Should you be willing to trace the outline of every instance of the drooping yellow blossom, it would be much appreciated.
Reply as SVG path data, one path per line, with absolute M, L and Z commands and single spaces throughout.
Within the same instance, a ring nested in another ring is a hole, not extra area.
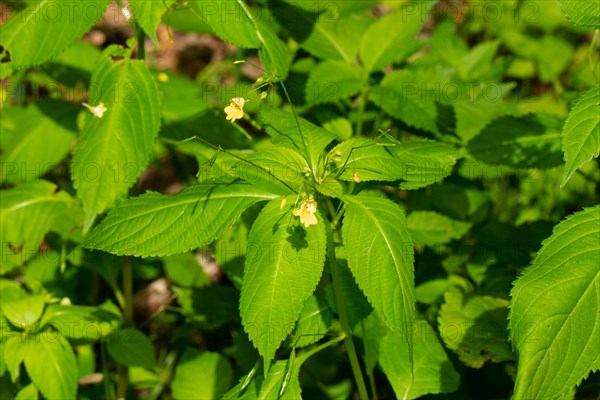
M 101 102 L 96 106 L 92 106 L 86 103 L 82 103 L 82 105 L 86 107 L 94 116 L 98 118 L 102 118 L 105 111 L 106 113 L 107 109 L 103 102 Z
M 303 201 L 299 208 L 294 210 L 293 213 L 294 216 L 298 216 L 300 218 L 300 222 L 307 228 L 311 225 L 316 225 L 318 222 L 315 214 L 317 209 L 317 204 L 312 197 L 307 200 Z
M 360 183 L 361 181 L 361 179 L 359 175 L 355 172 L 353 175 L 353 181 L 357 183 Z
M 245 99 L 241 97 L 236 97 L 231 100 L 230 105 L 224 108 L 224 110 L 227 116 L 226 119 L 229 120 L 233 123 L 235 120 L 243 118 L 244 113 L 243 108 L 245 103 Z

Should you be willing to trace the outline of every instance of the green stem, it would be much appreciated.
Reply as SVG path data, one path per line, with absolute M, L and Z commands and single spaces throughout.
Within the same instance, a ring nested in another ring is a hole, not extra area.
M 368 394 L 355 347 L 353 342 L 343 299 L 342 289 L 340 285 L 340 276 L 339 265 L 334 259 L 335 254 L 332 250 L 328 257 L 333 257 L 330 259 L 331 265 L 332 282 L 338 314 L 343 331 L 346 335 L 344 342 L 348 355 L 355 380 L 358 388 L 359 396 L 361 400 L 369 400 Z
M 369 382 L 372 394 L 372 400 L 378 400 L 377 390 L 376 388 L 373 370 L 367 368 L 366 372 L 369 378 Z M 365 358 L 369 359 L 370 351 L 369 352 L 369 347 L 367 341 L 364 341 L 364 344 Z M 366 336 L 366 332 L 364 324 L 364 320 L 360 322 L 361 327 L 362 337 L 365 338 Z
M 287 90 L 283 82 L 279 81 L 279 83 L 283 90 L 287 100 L 290 105 L 292 112 L 293 113 L 298 130 L 302 143 L 306 158 L 308 159 L 311 166 L 311 172 L 316 180 L 316 172 L 314 169 L 314 159 L 313 161 L 310 153 L 309 153 L 303 133 L 300 126 L 299 120 L 292 102 Z
M 137 26 L 136 32 L 137 36 L 138 48 L 137 59 L 144 60 L 145 58 L 145 39 L 146 35 L 143 29 L 138 25 Z
M 124 296 L 124 307 L 123 312 L 125 325 L 129 325 L 133 324 L 133 271 L 130 257 L 124 257 L 122 273 L 122 288 Z M 128 384 L 128 369 L 126 366 L 120 365 L 118 371 L 117 400 L 126 399 Z
M 102 365 L 103 373 L 103 381 L 105 396 L 106 400 L 113 400 L 114 398 L 113 391 L 110 384 L 109 375 L 110 377 L 106 356 L 106 352 L 105 343 L 101 341 L 101 347 L 100 349 Z
M 367 101 L 367 97 L 368 93 L 366 89 L 363 89 L 360 94 L 359 99 L 359 106 L 358 108 L 359 118 L 357 123 L 356 132 L 355 136 L 359 136 L 358 137 L 362 136 L 364 113 L 364 112 Z

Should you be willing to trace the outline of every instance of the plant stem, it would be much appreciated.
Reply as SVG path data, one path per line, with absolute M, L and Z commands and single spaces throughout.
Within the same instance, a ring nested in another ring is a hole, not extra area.
M 122 273 L 122 288 L 124 296 L 124 307 L 123 312 L 125 325 L 129 325 L 133 323 L 133 274 L 131 261 L 130 257 L 124 257 Z M 120 364 L 118 371 L 117 400 L 126 399 L 128 383 L 128 368 Z
M 283 90 L 287 100 L 292 110 L 298 130 L 302 143 L 306 158 L 308 159 L 311 167 L 311 171 L 314 177 L 316 177 L 316 172 L 314 169 L 315 165 L 314 164 L 314 160 L 312 160 L 311 154 L 308 150 L 304 136 L 300 125 L 299 120 L 292 102 L 287 90 L 283 82 L 279 80 L 279 83 Z
M 372 400 L 378 400 L 377 390 L 376 388 L 373 370 L 371 369 L 366 368 L 366 371 L 369 378 L 369 382 L 372 394 Z M 366 340 L 363 341 L 364 344 L 365 356 L 365 358 L 369 359 L 369 348 L 368 344 Z M 360 322 L 361 327 L 362 337 L 364 338 L 366 337 L 366 333 L 364 324 L 364 320 Z
M 137 59 L 144 60 L 145 58 L 145 39 L 146 35 L 143 29 L 138 25 L 137 26 L 137 33 L 136 31 L 137 36 L 138 48 Z
M 335 257 L 330 259 L 333 288 L 338 314 L 343 331 L 346 335 L 344 341 L 359 394 L 360 400 L 368 400 L 369 398 L 365 383 L 354 344 L 352 339 L 351 332 L 348 322 L 344 303 L 342 289 L 340 285 L 340 277 L 339 264 L 335 261 Z M 332 250 L 330 256 L 334 256 L 335 254 Z
M 354 136 L 358 136 L 359 137 L 362 135 L 363 125 L 364 112 L 367 101 L 367 93 L 368 93 L 366 89 L 363 89 L 360 94 L 359 99 L 359 108 L 358 106 L 359 119 L 357 123 L 356 131 Z
M 108 366 L 106 356 L 106 352 L 105 343 L 101 341 L 101 347 L 100 349 L 102 365 L 103 375 L 103 381 L 105 396 L 106 400 L 113 400 L 114 398 L 112 389 L 110 385 L 109 377 L 110 375 L 108 370 Z

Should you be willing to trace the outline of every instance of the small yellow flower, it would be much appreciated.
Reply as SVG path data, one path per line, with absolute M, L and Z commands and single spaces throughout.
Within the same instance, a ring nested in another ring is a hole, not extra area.
M 82 103 L 82 105 L 86 107 L 94 116 L 98 118 L 102 118 L 104 113 L 108 110 L 107 109 L 103 102 L 101 102 L 96 106 L 92 106 L 86 103 Z
M 361 182 L 361 179 L 359 175 L 355 172 L 353 175 L 353 178 L 354 182 L 359 183 Z
M 160 82 L 164 83 L 169 81 L 169 77 L 167 73 L 162 72 L 157 75 L 157 80 Z
M 269 94 L 265 91 L 263 92 L 261 92 L 260 99 L 260 100 L 264 100 L 267 96 Z
M 315 214 L 317 209 L 317 204 L 312 197 L 303 202 L 298 209 L 293 210 L 293 215 L 300 217 L 300 221 L 307 229 L 311 225 L 316 225 L 318 222 Z
M 243 108 L 245 103 L 245 99 L 240 97 L 236 97 L 231 100 L 230 105 L 224 108 L 224 110 L 227 115 L 226 119 L 231 120 L 232 124 L 235 120 L 243 118 L 244 113 Z

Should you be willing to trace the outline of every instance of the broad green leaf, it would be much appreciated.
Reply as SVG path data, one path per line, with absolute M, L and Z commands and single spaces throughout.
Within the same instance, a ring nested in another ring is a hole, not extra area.
M 363 293 L 357 285 L 353 276 L 347 265 L 347 261 L 341 257 L 336 260 L 337 266 L 330 265 L 330 268 L 337 268 L 337 284 L 341 289 L 342 301 L 345 309 L 347 322 L 350 329 L 354 330 L 358 323 L 362 321 L 369 316 L 373 310 L 371 305 Z M 328 301 L 333 310 L 337 312 L 337 305 L 335 299 L 334 289 L 332 285 L 328 285 L 327 297 Z M 343 248 L 338 248 L 335 252 L 340 252 Z
M 96 216 L 111 206 L 115 200 L 126 193 L 128 188 L 133 185 L 149 163 L 149 156 L 160 125 L 159 94 L 153 77 L 142 60 L 130 60 L 125 50 L 116 46 L 111 46 L 102 53 L 93 72 L 91 83 L 90 106 L 96 106 L 102 102 L 107 109 L 101 118 L 89 115 L 80 137 L 73 160 L 72 175 L 78 196 L 82 201 L 86 215 L 84 228 L 85 232 L 90 228 Z
M 26 337 L 22 336 L 22 332 L 18 331 L 10 337 L 3 337 L 2 340 L 4 344 L 2 348 L 3 352 L 2 356 L 12 380 L 14 383 L 21 376 L 20 367 L 28 351 L 28 342 Z M 6 320 L 1 322 L 6 323 Z
M 410 351 L 406 337 L 393 332 L 388 332 L 381 341 L 379 351 L 379 362 L 393 388 L 397 398 L 402 399 L 415 399 L 428 394 L 451 393 L 458 388 L 460 376 L 452 364 L 432 327 L 425 321 L 419 320 L 414 323 L 412 333 L 413 352 L 415 361 L 412 369 L 410 362 Z
M 303 134 L 308 152 L 307 156 L 309 165 L 313 171 L 316 171 L 319 158 L 329 143 L 336 139 L 335 135 L 304 119 L 299 117 L 298 121 L 300 128 L 300 133 L 296 120 L 293 114 L 277 108 L 265 106 L 260 109 L 258 117 L 259 121 L 263 126 L 267 133 L 271 136 L 273 143 L 283 145 L 294 148 L 304 155 L 305 151 L 300 135 Z
M 236 0 L 219 0 L 215 1 L 203 0 L 195 0 L 191 2 L 192 10 L 196 11 L 202 18 L 214 31 L 220 38 L 241 48 L 246 48 L 255 49 L 260 47 L 261 43 L 257 35 L 251 18 L 244 11 L 242 4 Z
M 267 71 L 276 75 L 279 80 L 285 80 L 288 74 L 291 62 L 291 58 L 286 45 L 268 26 L 257 17 L 253 17 L 256 21 L 255 23 L 256 33 L 262 45 L 259 49 L 259 56 Z M 245 12 L 250 13 L 251 11 L 246 7 Z M 242 2 L 245 0 L 238 0 L 238 2 Z
M 326 237 L 323 221 L 305 228 L 299 223 L 299 219 L 292 215 L 293 198 L 289 198 L 287 206 L 281 207 L 281 203 L 278 199 L 268 203 L 261 212 L 250 230 L 240 302 L 240 312 L 244 329 L 264 360 L 266 370 L 284 338 L 292 331 L 306 301 L 314 291 L 321 277 L 325 258 Z M 323 217 L 317 215 L 318 221 Z
M 472 48 L 463 58 L 461 63 L 457 65 L 459 75 L 464 82 L 476 82 L 488 74 L 491 68 L 493 59 L 497 52 L 500 42 L 501 41 L 495 41 L 483 42 Z
M 393 331 L 400 333 L 414 320 L 415 313 L 413 255 L 413 244 L 406 225 L 404 213 L 395 203 L 388 199 L 364 197 L 347 196 L 343 199 L 347 205 L 342 231 L 349 267 L 357 283 L 375 309 L 383 318 Z
M 490 164 L 496 164 L 519 168 L 550 168 L 562 164 L 560 146 L 560 119 L 551 115 L 550 114 L 530 114 L 523 117 L 506 116 L 495 119 L 467 144 L 467 148 L 470 154 L 478 160 Z
M 1 255 L 0 274 L 5 270 L 22 264 L 36 254 L 46 234 L 52 227 L 56 218 L 73 200 L 63 191 L 56 193 L 57 188 L 54 184 L 44 181 L 40 181 L 36 183 L 25 183 L 1 192 L 2 201 L 0 203 L 0 240 L 2 244 Z
M 165 273 L 171 282 L 177 285 L 187 287 L 202 287 L 210 285 L 211 283 L 210 277 L 205 272 L 201 264 L 199 255 L 190 253 L 183 253 L 169 256 L 163 258 Z
M 1 167 L 0 181 L 13 183 L 34 180 L 46 174 L 66 157 L 74 140 L 77 129 L 75 122 L 79 107 L 67 102 L 43 100 L 30 106 L 13 117 L 14 128 L 8 137 L 3 136 L 0 145 L 2 152 L 0 156 Z M 12 119 L 13 114 L 7 109 L 5 118 Z
M 576 26 L 598 29 L 600 29 L 600 10 L 598 6 L 594 1 L 580 0 L 559 0 L 560 5 L 570 21 Z
M 34 384 L 29 384 L 20 390 L 16 395 L 14 399 L 15 400 L 38 400 L 39 396 L 38 391 Z
M 329 153 L 329 160 L 335 159 L 336 168 L 340 170 L 336 175 L 339 180 L 352 181 L 357 177 L 362 181 L 370 181 L 374 180 L 385 181 L 395 181 L 401 179 L 404 175 L 403 167 L 399 159 L 395 158 L 392 152 L 392 147 L 397 144 L 385 143 L 379 143 L 373 140 L 365 138 L 354 138 L 343 142 L 332 149 Z
M 462 237 L 470 229 L 470 224 L 465 222 L 454 220 L 442 214 L 432 211 L 415 211 L 408 215 L 407 220 L 407 226 L 412 238 L 417 242 L 426 245 L 430 245 L 443 244 Z
M 15 326 L 24 330 L 33 329 L 33 325 L 39 320 L 44 310 L 45 302 L 45 295 L 30 295 L 20 289 L 14 288 L 5 288 L 2 292 L 2 301 L 0 305 L 5 318 Z
M 371 98 L 382 109 L 391 116 L 402 121 L 412 127 L 428 131 L 440 135 L 440 129 L 437 122 L 439 112 L 435 102 L 450 101 L 454 96 L 447 90 L 459 86 L 452 86 L 452 76 L 454 72 L 453 68 L 439 66 L 435 68 L 418 70 L 401 69 L 386 75 L 378 86 L 372 86 Z
M 297 21 L 303 25 L 300 29 L 300 34 L 295 35 L 303 49 L 315 56 L 328 60 L 338 60 L 348 64 L 355 63 L 358 52 L 361 37 L 371 22 L 370 19 L 362 15 L 353 15 L 341 18 L 326 12 L 318 16 L 308 16 L 304 14 L 304 19 Z
M 235 222 L 246 208 L 255 203 L 276 198 L 278 196 L 253 188 L 250 184 L 236 183 L 225 186 L 217 186 L 206 184 L 200 184 L 189 187 L 174 195 L 165 195 L 151 192 L 128 200 L 121 200 L 99 226 L 95 228 L 85 240 L 84 246 L 93 249 L 103 250 L 117 255 L 162 256 L 184 252 L 204 246 L 215 240 L 231 223 Z
M 69 339 L 92 341 L 97 341 L 110 335 L 117 331 L 122 321 L 121 316 L 104 309 L 98 307 L 86 306 L 65 306 L 53 304 L 48 306 L 40 322 L 41 327 L 49 326 L 59 332 L 63 336 Z
M 160 0 L 156 1 L 140 0 L 129 0 L 129 6 L 133 15 L 137 22 L 147 35 L 148 34 L 154 43 L 158 46 L 158 39 L 156 33 L 157 28 L 161 21 L 162 17 L 176 1 L 174 0 Z
M 322 293 L 317 288 L 317 292 L 309 297 L 304 304 L 296 326 L 289 339 L 289 343 L 290 347 L 301 348 L 315 343 L 322 339 L 327 334 L 328 328 L 333 319 L 333 312 L 327 303 Z
M 403 189 L 417 189 L 429 185 L 450 175 L 458 157 L 458 151 L 450 145 L 432 140 L 416 139 L 402 143 L 380 143 L 364 138 L 355 138 L 344 142 L 332 149 L 329 155 L 329 159 L 339 154 L 338 169 L 345 165 L 338 178 L 342 180 L 351 181 L 355 179 L 355 173 L 361 181 L 379 180 L 384 181 L 393 181 L 402 180 L 399 186 Z
M 360 58 L 367 71 L 374 71 L 380 69 L 394 62 L 398 62 L 402 61 L 417 49 L 415 45 L 416 37 L 420 31 L 425 21 L 421 12 L 413 10 L 410 12 L 406 7 L 396 12 L 385 16 L 371 25 L 363 36 L 360 42 Z
M 265 378 L 262 367 L 256 373 L 246 388 L 242 390 L 243 385 L 248 375 L 243 377 L 240 383 L 226 393 L 221 400 L 269 400 L 273 399 L 292 400 L 296 400 L 301 399 L 301 390 L 298 377 L 301 364 L 299 359 L 295 358 L 285 390 L 281 396 L 280 395 L 283 386 L 288 372 L 288 361 L 281 360 L 274 362 Z
M 361 88 L 366 80 L 363 72 L 360 67 L 336 60 L 328 60 L 321 63 L 311 71 L 306 87 L 305 96 L 307 104 L 318 104 L 330 102 L 334 102 L 340 99 L 356 94 Z
M 246 156 L 245 159 L 261 167 L 260 169 L 248 163 L 242 162 L 237 162 L 235 166 L 236 173 L 236 177 L 244 180 L 259 188 L 263 188 L 282 195 L 288 194 L 302 185 L 306 179 L 306 175 L 309 171 L 308 164 L 301 154 L 294 150 L 289 148 L 271 146 L 264 149 L 259 150 Z
M 487 84 L 480 84 L 477 88 L 469 87 L 463 87 L 474 93 L 473 95 L 459 101 L 453 103 L 454 112 L 456 117 L 456 133 L 463 141 L 467 142 L 477 135 L 487 125 L 500 115 L 508 113 L 508 108 L 503 100 L 511 91 L 516 85 L 512 83 L 506 84 L 491 83 Z
M 57 340 L 41 340 L 37 341 L 32 339 L 28 340 L 27 345 L 27 351 L 24 361 L 27 372 L 29 376 L 35 385 L 46 399 L 75 399 L 77 391 L 78 369 L 74 353 L 69 344 L 64 338 L 59 336 Z
M 565 167 L 561 187 L 563 187 L 572 176 L 574 172 L 584 164 L 600 154 L 600 85 L 598 85 L 580 97 L 575 105 L 569 114 L 562 131 L 562 147 L 566 164 Z
M 414 139 L 390 148 L 391 151 L 400 162 L 403 169 L 402 181 L 399 188 L 406 189 L 416 189 L 430 185 L 443 179 L 451 174 L 459 156 L 459 152 L 456 148 L 449 144 L 432 140 L 420 139 Z
M 50 0 L 29 1 L 27 7 L 14 15 L 2 27 L 2 33 L 0 37 L 0 56 L 2 65 L 0 69 L 0 79 L 4 79 L 14 70 L 29 66 L 38 65 L 61 52 L 90 29 L 102 15 L 108 3 L 108 0 L 76 0 L 69 2 L 58 2 Z
M 573 389 L 592 371 L 600 369 L 600 292 L 600 241 L 600 205 L 573 214 L 554 228 L 553 234 L 542 243 L 542 247 L 530 266 L 516 282 L 511 292 L 509 324 L 511 340 L 518 354 L 517 376 L 513 398 L 558 398 Z
M 451 287 L 444 295 L 445 302 L 441 307 L 438 318 L 438 327 L 440 335 L 448 348 L 454 351 L 465 364 L 473 368 L 480 368 L 488 361 L 501 362 L 515 359 L 507 339 L 506 330 L 506 319 L 508 312 L 508 301 L 497 297 L 473 295 L 467 294 L 465 290 L 458 287 Z
M 191 349 L 187 349 L 184 353 L 175 370 L 175 377 L 171 384 L 174 399 L 218 399 L 225 393 L 230 386 L 233 380 L 233 370 L 230 363 L 225 356 L 215 352 L 201 352 Z M 199 386 L 198 382 L 202 382 Z
M 106 347 L 111 357 L 119 363 L 130 367 L 137 366 L 147 368 L 154 368 L 156 364 L 153 345 L 149 338 L 140 331 L 136 329 L 127 328 L 118 331 L 116 336 L 111 338 Z

